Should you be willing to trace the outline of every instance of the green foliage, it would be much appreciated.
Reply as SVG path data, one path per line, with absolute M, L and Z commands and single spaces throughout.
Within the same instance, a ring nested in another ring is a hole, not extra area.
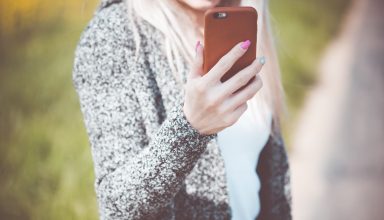
M 71 75 L 74 50 L 85 23 L 90 17 L 90 11 L 86 17 L 79 10 L 75 13 L 79 17 L 83 17 L 82 21 L 73 22 L 62 18 L 52 22 L 38 24 L 39 28 L 29 31 L 27 37 L 22 36 L 27 32 L 14 33 L 12 38 L 2 38 L 2 52 L 8 52 L 1 55 L 0 70 L 0 186 L 0 219 L 31 219 L 46 220 L 55 219 L 97 219 L 97 208 L 93 184 L 93 167 L 90 151 L 77 97 L 73 87 Z
M 77 96 L 73 88 L 71 74 L 75 47 L 81 32 L 91 15 L 97 0 L 71 1 L 69 9 L 60 11 L 60 16 L 52 12 L 61 8 L 55 5 L 49 14 L 36 12 L 33 14 L 44 18 L 35 18 L 32 26 L 25 21 L 23 28 L 12 28 L 15 32 L 0 35 L 0 183 L 0 219 L 34 219 L 38 220 L 53 219 L 97 219 L 97 207 L 93 184 L 93 166 L 86 131 L 84 127 Z M 328 0 L 324 1 L 306 0 L 296 0 L 292 1 L 271 1 L 272 10 L 279 40 L 280 55 L 283 73 L 284 83 L 288 96 L 289 105 L 296 109 L 300 104 L 305 92 L 315 81 L 315 69 L 320 53 L 337 29 L 340 17 L 346 5 L 347 0 Z M 46 5 L 38 7 L 49 8 L 47 4 L 54 5 L 44 0 Z M 83 5 L 87 5 L 87 10 L 83 10 Z
M 316 81 L 316 72 L 319 59 L 326 45 L 336 35 L 339 28 L 342 17 L 349 4 L 350 0 L 328 0 L 324 1 L 310 0 L 302 0 L 280 1 L 270 1 L 270 5 L 272 17 L 272 26 L 274 27 L 282 73 L 284 87 L 286 91 L 288 107 L 294 115 L 301 105 L 307 91 Z

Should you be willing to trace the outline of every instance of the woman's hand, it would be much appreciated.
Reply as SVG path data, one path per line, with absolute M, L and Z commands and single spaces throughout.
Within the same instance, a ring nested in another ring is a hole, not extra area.
M 185 86 L 185 97 L 183 109 L 185 115 L 190 124 L 202 134 L 211 134 L 216 133 L 234 124 L 247 109 L 247 101 L 253 97 L 262 87 L 262 82 L 259 73 L 263 65 L 264 61 L 259 62 L 257 58 L 249 65 L 234 75 L 234 76 L 222 83 L 220 79 L 247 50 L 251 42 L 245 41 L 237 44 L 213 66 L 207 74 L 203 75 L 203 46 L 198 43 L 196 47 L 196 56 Z M 246 87 L 241 90 L 237 91 L 238 89 L 247 84 L 252 77 L 254 77 L 250 83 Z

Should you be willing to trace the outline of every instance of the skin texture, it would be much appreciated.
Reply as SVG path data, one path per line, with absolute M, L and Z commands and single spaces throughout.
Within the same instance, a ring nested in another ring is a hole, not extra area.
M 247 101 L 253 97 L 262 87 L 262 82 L 259 73 L 262 68 L 263 64 L 256 59 L 251 64 L 240 71 L 231 78 L 223 83 L 219 80 L 243 54 L 244 55 L 247 49 L 244 49 L 240 46 L 244 43 L 239 41 L 227 54 L 223 56 L 211 70 L 207 74 L 203 75 L 203 55 L 204 49 L 202 45 L 198 44 L 196 50 L 196 54 L 193 66 L 188 76 L 185 88 L 186 92 L 183 110 L 188 120 L 194 128 L 203 134 L 211 134 L 216 133 L 234 124 L 247 109 Z M 233 93 L 247 83 L 253 76 L 256 76 L 248 86 L 237 92 Z
M 204 50 L 203 46 L 199 43 L 196 48 L 196 54 L 192 69 L 188 76 L 187 82 L 185 87 L 186 93 L 183 110 L 189 122 L 202 134 L 211 134 L 216 133 L 234 124 L 247 109 L 247 101 L 253 97 L 262 87 L 262 83 L 261 79 L 258 75 L 263 65 L 256 60 L 250 65 L 242 70 L 228 81 L 221 83 L 220 79 L 229 69 L 247 50 L 240 47 L 242 42 L 239 42 L 233 49 L 226 54 L 222 58 L 205 76 L 202 76 L 203 56 Z M 187 11 L 191 15 L 198 25 L 198 29 L 203 30 L 204 12 L 220 3 L 220 0 L 179 0 L 183 9 Z M 231 94 L 245 84 L 256 74 L 256 78 L 246 88 L 234 94 Z
M 200 36 L 202 37 L 203 36 L 204 28 L 204 15 L 205 11 L 218 5 L 221 1 L 219 0 L 210 0 L 212 1 L 206 0 L 177 0 L 183 11 L 188 14 L 195 23 Z
M 209 9 L 218 6 L 221 2 L 222 4 L 224 0 L 177 0 L 177 1 L 180 5 L 184 11 L 185 13 L 189 14 L 192 19 L 193 20 L 194 20 L 198 30 L 200 35 L 203 35 L 204 23 L 204 15 L 205 11 Z M 240 0 L 231 0 L 230 2 L 232 6 L 236 6 L 240 4 Z
M 220 0 L 178 0 L 179 2 L 184 4 L 192 9 L 198 10 L 202 10 L 203 11 L 216 6 L 216 5 L 220 3 Z

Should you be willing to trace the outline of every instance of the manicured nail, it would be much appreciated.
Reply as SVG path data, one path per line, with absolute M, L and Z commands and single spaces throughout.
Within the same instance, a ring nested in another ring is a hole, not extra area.
M 263 65 L 264 64 L 266 63 L 266 59 L 265 56 L 263 56 L 259 58 L 259 63 Z
M 195 52 L 197 52 L 197 50 L 200 45 L 200 41 L 198 40 L 195 47 Z
M 251 41 L 249 40 L 247 40 L 243 42 L 242 41 L 241 48 L 245 50 L 248 49 L 251 43 Z

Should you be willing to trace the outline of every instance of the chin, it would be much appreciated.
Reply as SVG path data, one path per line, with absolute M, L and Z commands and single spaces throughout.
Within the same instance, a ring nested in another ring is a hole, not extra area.
M 220 0 L 179 0 L 182 2 L 192 8 L 198 10 L 206 10 L 212 8 L 216 6 L 220 3 Z

